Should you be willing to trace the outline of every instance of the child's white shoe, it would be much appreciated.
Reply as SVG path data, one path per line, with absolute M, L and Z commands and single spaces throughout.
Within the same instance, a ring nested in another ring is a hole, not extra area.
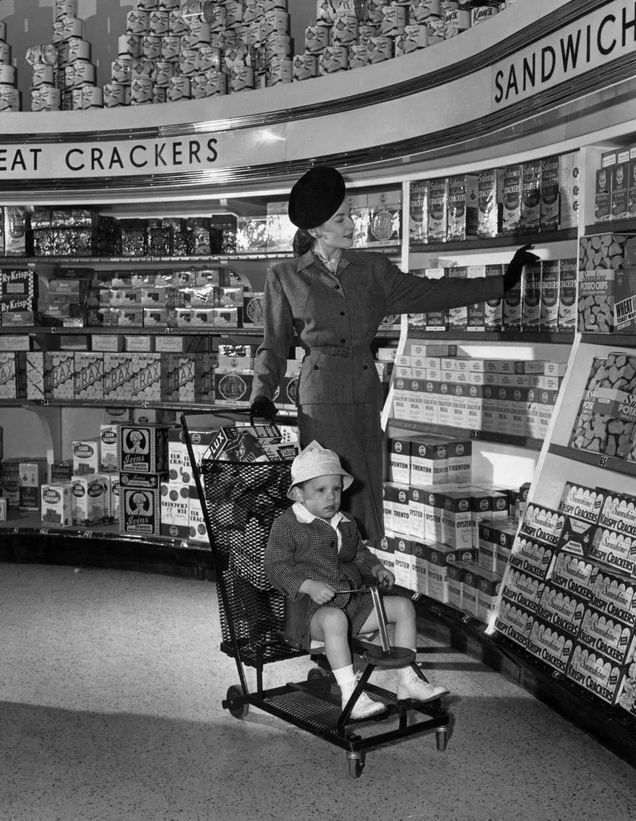
M 425 702 L 437 699 L 449 693 L 448 689 L 442 686 L 435 686 L 421 679 L 411 667 L 399 670 L 398 677 L 397 697 L 398 701 L 410 699 L 420 702 Z
M 370 698 L 366 693 L 362 692 L 353 707 L 350 717 L 353 720 L 359 720 L 369 718 L 386 710 L 386 705 Z M 344 709 L 356 686 L 360 676 L 358 674 L 353 681 L 341 687 L 342 709 Z

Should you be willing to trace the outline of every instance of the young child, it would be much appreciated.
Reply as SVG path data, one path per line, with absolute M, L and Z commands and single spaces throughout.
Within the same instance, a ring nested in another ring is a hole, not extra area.
M 362 585 L 362 573 L 374 577 L 383 588 L 390 589 L 394 583 L 394 576 L 371 552 L 362 541 L 355 520 L 340 511 L 341 495 L 352 483 L 353 477 L 342 469 L 338 456 L 314 441 L 295 458 L 291 468 L 292 482 L 288 495 L 295 503 L 274 521 L 266 548 L 264 564 L 270 582 L 293 602 L 303 601 L 307 603 L 300 618 L 298 646 L 308 649 L 312 640 L 323 641 L 326 655 L 341 691 L 342 707 L 346 705 L 357 683 L 353 668 L 349 637 L 378 630 L 371 594 L 349 593 Z M 401 596 L 384 596 L 383 601 L 387 622 L 395 626 L 393 642 L 397 646 L 415 650 L 417 637 L 415 611 L 411 600 Z M 420 679 L 411 667 L 398 669 L 397 698 L 430 701 L 448 693 L 444 687 L 432 685 Z M 353 719 L 366 718 L 383 711 L 386 707 L 362 692 L 351 713 Z

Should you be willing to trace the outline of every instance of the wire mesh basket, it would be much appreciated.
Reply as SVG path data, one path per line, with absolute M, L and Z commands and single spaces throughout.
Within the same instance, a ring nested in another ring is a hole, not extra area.
M 260 653 L 263 661 L 274 661 L 295 653 L 284 646 L 276 647 L 283 633 L 285 618 L 285 596 L 270 585 L 265 574 L 263 563 L 269 532 L 276 517 L 293 503 L 285 496 L 291 483 L 291 464 L 286 462 L 238 462 L 203 460 L 201 466 L 204 494 L 212 530 L 209 535 L 212 548 L 216 553 L 221 572 L 217 581 L 220 616 L 223 642 L 227 645 L 231 643 L 230 620 L 233 626 L 242 658 L 248 661 Z M 272 647 L 263 646 L 272 641 Z

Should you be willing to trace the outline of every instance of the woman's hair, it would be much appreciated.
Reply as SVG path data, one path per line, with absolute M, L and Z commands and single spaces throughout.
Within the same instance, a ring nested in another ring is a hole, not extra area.
M 306 229 L 299 228 L 296 232 L 293 239 L 293 251 L 295 256 L 302 256 L 314 247 L 316 240 Z

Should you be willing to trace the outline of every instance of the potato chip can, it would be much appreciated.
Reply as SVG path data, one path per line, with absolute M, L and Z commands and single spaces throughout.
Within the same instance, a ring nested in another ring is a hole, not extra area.
M 189 30 L 188 24 L 182 15 L 181 10 L 174 10 L 169 12 L 169 30 L 170 34 L 182 35 L 187 33 Z
M 291 83 L 293 79 L 294 70 L 292 61 L 290 57 L 273 57 L 269 62 L 267 77 L 267 86 L 274 86 L 274 85 Z
M 199 57 L 197 49 L 183 49 L 181 52 L 179 62 L 178 64 L 180 73 L 184 76 L 191 76 L 199 72 Z
M 181 48 L 181 37 L 177 35 L 168 35 L 161 38 L 161 55 L 163 59 L 173 61 L 178 60 Z
M 222 63 L 221 50 L 212 46 L 204 45 L 198 49 L 198 68 L 199 72 L 204 72 L 212 69 L 216 71 L 221 70 Z
M 389 37 L 383 36 L 369 38 L 367 45 L 368 63 L 372 64 L 393 58 L 393 40 Z
M 254 75 L 254 70 L 251 66 L 241 65 L 235 65 L 230 72 L 230 86 L 232 92 L 238 92 L 243 90 L 254 89 L 254 84 L 255 80 Z
M 171 61 L 159 60 L 155 62 L 153 77 L 155 88 L 160 87 L 167 88 L 170 80 L 175 74 L 175 63 Z
M 131 70 L 131 80 L 142 77 L 149 79 L 153 75 L 155 68 L 155 62 L 151 60 L 143 58 L 132 59 Z
M 73 80 L 73 84 L 75 87 L 85 85 L 94 85 L 96 82 L 96 67 L 89 60 L 76 60 L 71 65 L 75 68 L 75 72 Z
M 85 86 L 80 89 L 82 96 L 82 109 L 103 108 L 103 89 L 96 86 Z
M 155 85 L 153 92 L 153 103 L 163 103 L 167 102 L 167 87 L 158 87 Z
M 76 37 L 83 38 L 84 34 L 84 21 L 74 16 L 64 16 L 54 21 L 53 28 L 53 43 L 67 40 L 71 37 Z
M 243 3 L 236 0 L 228 0 L 225 5 L 225 14 L 226 28 L 232 29 L 243 24 Z
M 0 84 L 0 112 L 19 110 L 19 92 L 12 86 Z M 16 100 L 18 104 L 15 106 Z
M 409 15 L 411 24 L 417 24 L 427 22 L 430 17 L 441 17 L 441 0 L 412 0 Z
M 352 16 L 348 16 L 338 15 L 335 20 L 331 30 L 331 45 L 342 44 L 346 45 L 357 42 L 358 38 L 358 21 L 356 17 Z
M 206 97 L 214 96 L 218 94 L 223 95 L 227 95 L 228 86 L 227 82 L 228 78 L 225 72 L 213 70 L 209 70 L 205 72 L 206 82 Z
M 129 55 L 134 58 L 140 57 L 142 53 L 142 44 L 143 36 L 137 35 L 125 34 L 118 37 L 118 54 Z
M 11 48 L 9 44 L 5 42 L 0 42 L 0 63 L 7 64 L 11 64 Z
M 158 6 L 158 0 L 137 0 L 137 6 L 139 9 L 150 10 L 155 10 Z
M 408 21 L 408 15 L 406 7 L 402 6 L 390 5 L 382 8 L 382 19 L 380 25 L 380 35 L 394 37 L 404 33 L 404 29 Z
M 127 13 L 126 22 L 126 32 L 130 34 L 143 36 L 149 32 L 149 13 L 145 10 L 137 8 L 132 10 Z
M 78 5 L 77 0 L 55 0 L 55 6 L 54 11 L 55 19 L 66 16 L 71 16 L 76 17 L 78 12 Z
M 130 87 L 117 82 L 105 83 L 103 87 L 103 101 L 105 107 L 114 107 L 126 105 L 126 90 L 130 91 Z
M 383 9 L 390 4 L 390 0 L 368 0 L 366 7 L 366 22 L 375 25 L 381 25 L 383 18 Z
M 350 44 L 348 48 L 349 69 L 351 70 L 368 65 L 368 58 L 367 45 L 358 43 L 356 44 Z
M 153 10 L 149 12 L 148 19 L 148 32 L 151 34 L 162 36 L 169 33 L 169 12 L 161 10 Z
M 171 11 L 179 9 L 180 5 L 180 0 L 159 0 L 159 8 L 166 11 Z
M 318 54 L 322 53 L 329 44 L 330 34 L 330 28 L 324 25 L 313 25 L 305 28 L 305 53 Z
M 206 21 L 196 20 L 191 22 L 189 33 L 184 35 L 193 47 L 199 44 L 211 43 L 211 25 Z
M 141 56 L 146 59 L 155 61 L 161 59 L 162 55 L 162 37 L 158 35 L 145 35 L 141 38 L 142 42 Z
M 191 99 L 190 77 L 178 75 L 170 79 L 167 91 L 167 97 L 168 101 L 178 101 Z
M 111 64 L 111 74 L 112 80 L 116 83 L 129 86 L 132 78 L 132 64 L 133 58 L 129 55 L 119 55 Z
M 319 25 L 323 25 L 330 26 L 334 23 L 336 12 L 333 0 L 317 0 L 316 5 L 316 23 Z
M 331 74 L 347 70 L 348 66 L 348 49 L 346 45 L 337 45 L 328 46 L 318 58 L 318 71 L 320 75 Z
M 54 71 L 53 66 L 43 63 L 37 63 L 32 66 L 32 74 L 31 83 L 32 87 L 36 87 L 44 85 L 53 85 L 54 79 Z
M 133 77 L 131 84 L 131 105 L 137 105 L 152 104 L 153 100 L 153 94 L 154 84 L 150 77 Z
M 90 60 L 91 52 L 91 47 L 89 42 L 80 38 L 72 37 L 66 41 L 65 45 L 68 49 L 67 54 L 67 59 L 70 63 L 77 59 L 86 60 Z

